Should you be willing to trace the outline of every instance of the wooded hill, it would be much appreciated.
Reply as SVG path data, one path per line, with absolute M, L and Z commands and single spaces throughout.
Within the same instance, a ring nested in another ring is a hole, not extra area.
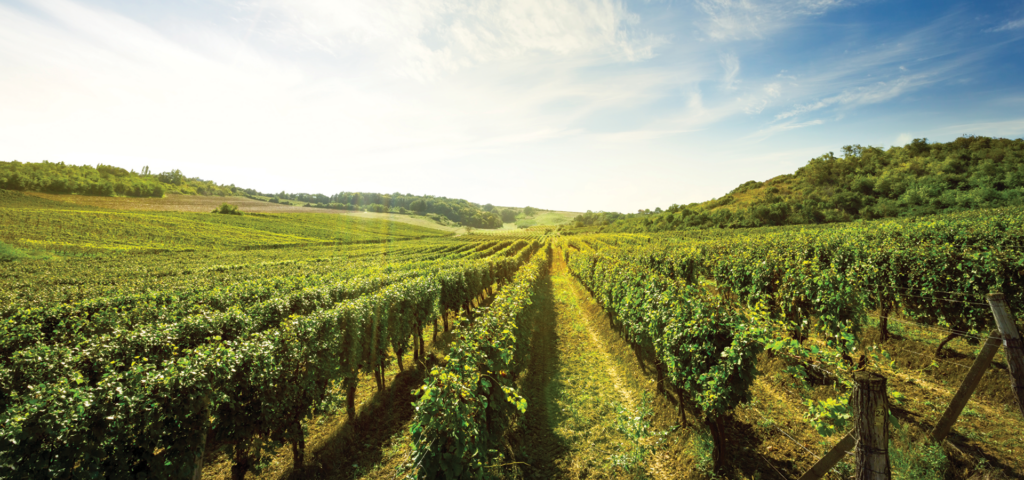
M 576 218 L 574 223 L 576 227 L 603 226 L 606 231 L 654 231 L 675 230 L 690 227 L 717 227 L 728 228 L 840 222 L 862 219 L 916 216 L 981 208 L 1024 205 L 1024 141 L 976 136 L 964 136 L 947 143 L 928 143 L 926 139 L 916 139 L 906 145 L 887 149 L 856 145 L 844 147 L 840 157 L 831 152 L 813 159 L 794 173 L 777 176 L 764 182 L 749 180 L 722 197 L 705 202 L 686 205 L 673 205 L 663 212 L 660 208 L 627 215 L 602 212 L 589 212 Z

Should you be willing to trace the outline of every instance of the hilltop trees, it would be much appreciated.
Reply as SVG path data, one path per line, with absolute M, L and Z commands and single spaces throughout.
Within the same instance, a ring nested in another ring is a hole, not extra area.
M 700 204 L 674 205 L 664 213 L 630 215 L 627 220 L 615 224 L 612 229 L 620 231 L 652 231 L 694 227 L 750 227 L 776 225 L 820 223 L 922 215 L 963 210 L 1024 204 L 1024 141 L 965 135 L 949 143 L 928 143 L 926 139 L 916 139 L 908 144 L 885 149 L 858 145 L 845 146 L 839 156 L 831 152 L 812 159 L 793 174 L 781 175 L 765 182 L 748 181 L 721 198 Z M 598 220 L 589 216 L 579 216 L 576 225 L 593 225 Z
M 159 197 L 164 195 L 166 187 L 158 181 L 120 168 L 101 164 L 96 167 L 68 165 L 62 163 L 25 163 L 15 161 L 11 162 L 0 162 L 0 188 L 19 191 L 36 191 L 55 194 L 73 194 L 107 196 L 119 195 L 137 197 Z

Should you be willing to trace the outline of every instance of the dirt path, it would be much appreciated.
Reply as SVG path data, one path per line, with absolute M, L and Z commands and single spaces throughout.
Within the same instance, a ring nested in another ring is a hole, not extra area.
M 570 276 L 560 254 L 555 253 L 550 277 L 542 284 L 535 301 L 538 308 L 537 329 L 534 334 L 531 363 L 523 379 L 523 390 L 529 406 L 521 429 L 517 434 L 516 460 L 526 463 L 521 472 L 525 479 L 625 478 L 647 474 L 646 463 L 626 458 L 636 445 L 633 438 L 619 428 L 628 417 L 635 416 L 640 393 L 629 385 L 615 357 L 593 326 L 593 318 L 578 291 L 580 287 Z

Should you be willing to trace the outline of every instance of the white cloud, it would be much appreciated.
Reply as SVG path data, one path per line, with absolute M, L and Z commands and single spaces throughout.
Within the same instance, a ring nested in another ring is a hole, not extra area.
M 989 32 L 995 32 L 1013 30 L 1017 29 L 1024 28 L 1024 18 L 1010 21 L 998 27 L 987 30 Z
M 851 3 L 843 0 L 695 0 L 695 4 L 707 17 L 707 21 L 703 20 L 697 24 L 710 38 L 717 40 L 737 40 L 753 38 L 760 38 L 784 28 L 800 18 L 824 13 L 830 9 Z
M 894 145 L 901 146 L 908 144 L 913 140 L 913 136 L 908 133 L 902 133 L 897 136 Z
M 863 105 L 877 103 L 892 99 L 911 89 L 934 82 L 929 73 L 910 76 L 904 76 L 890 82 L 879 82 L 873 85 L 852 89 L 837 95 L 825 98 L 813 103 L 798 106 L 794 109 L 775 115 L 776 120 L 781 120 L 835 105 Z
M 811 126 L 821 125 L 826 122 L 820 118 L 806 122 L 797 122 L 793 120 L 781 123 L 777 123 L 757 131 L 747 136 L 748 139 L 753 139 L 757 141 L 765 139 L 779 133 Z
M 309 48 L 321 50 L 335 57 L 352 57 L 390 67 L 395 73 L 422 80 L 431 80 L 444 73 L 483 63 L 511 59 L 530 54 L 599 58 L 603 61 L 633 61 L 647 59 L 654 55 L 654 48 L 666 40 L 638 28 L 639 19 L 620 0 L 524 0 L 513 2 L 496 0 L 385 0 L 340 2 L 325 0 L 268 0 L 272 15 L 264 34 L 288 42 L 297 42 Z
M 724 72 L 723 82 L 726 89 L 734 90 L 738 81 L 737 79 L 740 69 L 740 63 L 738 57 L 734 54 L 721 55 L 721 61 Z

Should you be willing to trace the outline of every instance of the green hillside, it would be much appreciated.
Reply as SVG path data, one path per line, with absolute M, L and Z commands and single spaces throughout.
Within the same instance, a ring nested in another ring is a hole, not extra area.
M 589 213 L 577 218 L 574 224 L 579 227 L 601 227 L 614 231 L 662 231 L 693 227 L 745 227 L 842 222 L 855 220 L 913 216 L 1024 204 L 1024 140 L 966 136 L 947 143 L 929 143 L 924 139 L 917 139 L 906 145 L 886 149 L 859 145 L 845 146 L 839 157 L 831 152 L 812 159 L 793 174 L 780 175 L 763 182 L 750 180 L 722 197 L 701 203 L 673 205 L 664 211 L 657 209 L 636 214 Z

